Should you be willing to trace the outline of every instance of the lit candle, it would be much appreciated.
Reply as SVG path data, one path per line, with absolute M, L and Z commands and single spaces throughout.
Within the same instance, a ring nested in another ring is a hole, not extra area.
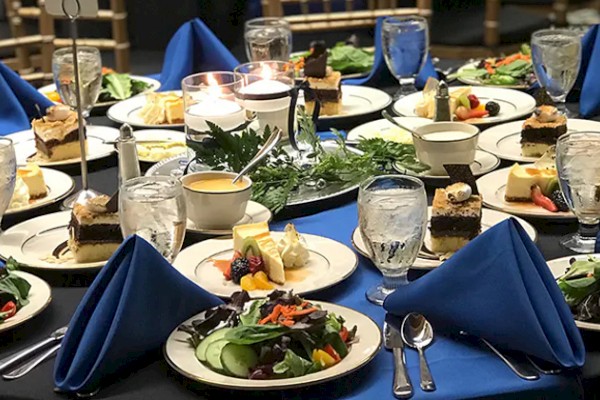
M 271 69 L 266 63 L 262 68 L 260 74 L 261 79 L 255 81 L 241 88 L 237 97 L 238 101 L 242 104 L 245 109 L 256 112 L 272 112 L 289 108 L 291 98 L 289 92 L 292 87 L 289 85 L 280 81 L 272 79 L 273 74 Z

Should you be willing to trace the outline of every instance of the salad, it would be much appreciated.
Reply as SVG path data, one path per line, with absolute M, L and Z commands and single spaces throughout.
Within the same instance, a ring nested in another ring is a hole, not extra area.
M 327 65 L 331 67 L 334 71 L 338 71 L 342 74 L 363 73 L 368 72 L 372 69 L 374 62 L 374 53 L 354 45 L 343 42 L 339 42 L 333 47 L 328 50 Z M 300 72 L 304 66 L 304 60 L 312 51 L 313 46 L 311 43 L 311 50 L 292 57 L 290 61 L 294 64 L 297 76 L 303 76 Z
M 600 260 L 591 256 L 586 260 L 577 260 L 573 257 L 570 261 L 570 265 L 565 274 L 558 278 L 557 282 L 576 320 L 587 322 L 600 323 Z
M 18 264 L 14 259 L 9 258 L 6 264 L 0 263 L 0 324 L 6 320 L 14 316 L 21 308 L 29 303 L 28 299 L 31 286 L 26 280 L 11 272 L 18 269 Z
M 203 364 L 217 372 L 239 378 L 256 379 L 277 379 L 297 377 L 320 371 L 337 364 L 347 355 L 356 336 L 357 327 L 347 328 L 342 317 L 321 309 L 319 305 L 314 304 L 290 292 L 275 290 L 263 299 L 251 300 L 246 291 L 237 292 L 232 295 L 230 303 L 221 305 L 206 312 L 202 319 L 192 321 L 190 325 L 182 325 L 178 329 L 189 334 L 188 342 L 195 350 L 196 358 Z

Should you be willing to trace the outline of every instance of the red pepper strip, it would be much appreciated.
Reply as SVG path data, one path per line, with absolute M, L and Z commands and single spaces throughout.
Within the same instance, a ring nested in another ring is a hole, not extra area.
M 347 342 L 349 335 L 349 333 L 346 327 L 344 326 L 343 326 L 339 333 L 340 336 L 343 342 Z
M 341 359 L 341 358 L 331 344 L 327 344 L 323 349 L 324 351 L 332 357 L 333 357 L 336 363 L 340 361 Z
M 9 301 L 0 309 L 0 313 L 2 314 L 7 313 L 3 316 L 4 318 L 2 319 L 6 319 L 11 317 L 15 315 L 16 313 L 16 308 L 17 308 L 15 303 L 11 301 Z
M 551 199 L 543 195 L 542 191 L 538 185 L 534 185 L 531 190 L 531 194 L 533 202 L 537 205 L 549 211 L 554 212 L 558 211 L 557 207 Z

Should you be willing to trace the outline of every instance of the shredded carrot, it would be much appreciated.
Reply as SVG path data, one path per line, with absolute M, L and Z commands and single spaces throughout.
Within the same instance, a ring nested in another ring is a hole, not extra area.
M 293 311 L 285 315 L 288 316 L 301 316 L 309 314 L 319 310 L 315 307 L 311 307 L 313 308 L 303 309 L 305 310 L 299 310 Z
M 287 327 L 294 325 L 294 321 L 290 319 L 286 319 L 286 320 L 279 321 L 280 324 L 285 326 L 289 326 Z
M 273 323 L 277 322 L 277 319 L 281 313 L 281 308 L 283 307 L 279 304 L 277 304 L 274 308 L 272 312 L 259 321 L 260 326 L 269 322 L 273 322 Z

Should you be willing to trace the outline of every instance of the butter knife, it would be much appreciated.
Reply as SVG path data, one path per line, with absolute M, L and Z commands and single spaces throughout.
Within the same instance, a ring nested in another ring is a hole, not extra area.
M 400 333 L 393 323 L 393 317 L 388 313 L 384 322 L 383 336 L 385 349 L 393 351 L 394 361 L 394 368 L 393 391 L 394 396 L 398 398 L 410 398 L 413 394 L 413 389 L 406 368 L 404 352 L 404 345 Z

